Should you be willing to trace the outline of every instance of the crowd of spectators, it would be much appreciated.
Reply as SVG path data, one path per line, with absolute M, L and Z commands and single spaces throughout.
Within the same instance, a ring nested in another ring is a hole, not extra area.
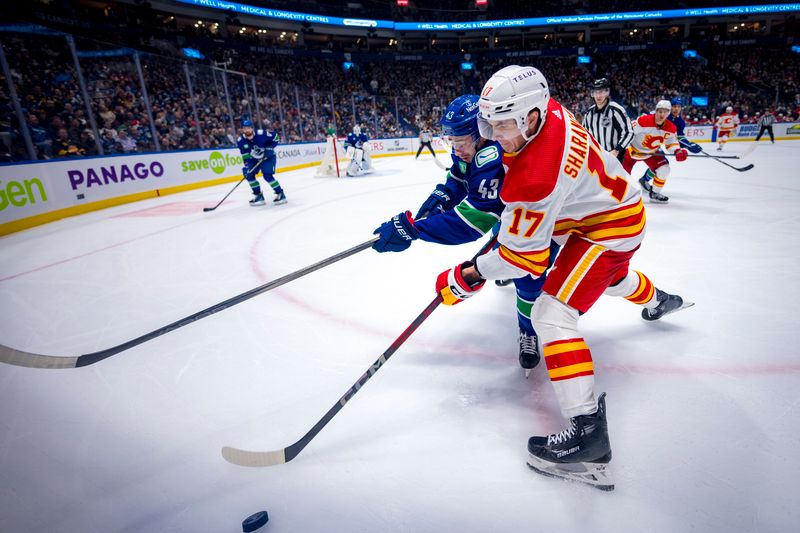
M 674 96 L 708 95 L 711 107 L 686 106 L 685 115 L 690 124 L 710 124 L 730 104 L 745 122 L 754 122 L 767 108 L 773 108 L 778 122 L 800 120 L 800 67 L 787 47 L 720 46 L 703 57 L 685 60 L 678 51 L 642 51 L 597 55 L 591 65 L 577 65 L 574 57 L 542 57 L 477 60 L 475 72 L 463 73 L 458 62 L 402 61 L 364 62 L 344 70 L 341 62 L 324 58 L 237 51 L 229 53 L 224 69 L 146 53 L 137 54 L 142 74 L 140 78 L 134 51 L 76 38 L 81 71 L 89 101 L 85 103 L 74 62 L 63 36 L 5 34 L 0 38 L 9 62 L 11 76 L 37 159 L 164 150 L 234 147 L 238 122 L 243 116 L 282 134 L 284 142 L 321 141 L 332 127 L 342 136 L 357 122 L 372 137 L 414 136 L 422 126 L 436 126 L 446 105 L 457 95 L 478 90 L 493 72 L 509 63 L 533 63 L 542 70 L 550 82 L 553 95 L 578 115 L 590 106 L 589 81 L 602 76 L 612 79 L 614 99 L 625 106 L 632 117 L 651 110 L 657 100 Z M 0 159 L 7 161 L 30 160 L 5 78 L 0 81 Z

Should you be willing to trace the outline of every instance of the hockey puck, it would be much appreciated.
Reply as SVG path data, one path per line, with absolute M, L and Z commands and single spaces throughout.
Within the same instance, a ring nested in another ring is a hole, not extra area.
M 267 511 L 260 511 L 246 518 L 242 523 L 242 528 L 244 533 L 249 533 L 257 530 L 264 526 L 268 521 L 269 519 Z

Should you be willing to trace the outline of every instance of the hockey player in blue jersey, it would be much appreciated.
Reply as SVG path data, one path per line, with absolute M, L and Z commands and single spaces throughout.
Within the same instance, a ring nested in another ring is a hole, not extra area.
M 702 152 L 702 147 L 691 141 L 687 138 L 684 131 L 686 125 L 685 121 L 681 115 L 683 102 L 682 97 L 675 97 L 670 100 L 671 108 L 671 112 L 666 118 L 676 126 L 677 132 L 677 137 L 681 148 L 686 148 L 690 153 L 697 154 Z M 648 168 L 643 176 L 639 180 L 642 189 L 649 193 L 652 189 L 651 181 L 655 175 L 653 171 Z
M 502 161 L 502 150 L 498 143 L 480 138 L 477 121 L 479 95 L 464 95 L 457 98 L 448 106 L 441 120 L 443 134 L 453 148 L 452 164 L 444 184 L 439 184 L 421 206 L 414 219 L 408 211 L 399 214 L 383 224 L 374 231 L 380 238 L 372 247 L 379 252 L 407 250 L 413 240 L 420 239 L 429 242 L 452 245 L 474 241 L 492 230 L 499 221 L 504 205 L 499 196 L 505 172 Z M 547 275 L 535 279 L 529 276 L 514 280 L 517 292 L 517 314 L 519 326 L 519 360 L 527 375 L 539 363 L 540 355 L 537 337 L 530 320 L 531 309 Z M 550 256 L 555 257 L 555 249 Z
M 287 203 L 284 191 L 274 176 L 277 161 L 274 149 L 279 143 L 279 137 L 277 132 L 271 132 L 260 129 L 256 130 L 252 121 L 246 119 L 241 122 L 241 134 L 237 141 L 237 145 L 243 158 L 244 166 L 242 171 L 250 186 L 254 195 L 250 202 L 250 206 L 257 206 L 264 205 L 265 200 L 256 176 L 261 173 L 266 182 L 270 185 L 275 195 L 272 203 L 276 205 Z
M 373 171 L 371 163 L 369 139 L 367 135 L 362 132 L 359 125 L 355 125 L 352 132 L 347 135 L 344 145 L 347 155 L 351 159 L 346 171 L 346 176 L 359 176 Z

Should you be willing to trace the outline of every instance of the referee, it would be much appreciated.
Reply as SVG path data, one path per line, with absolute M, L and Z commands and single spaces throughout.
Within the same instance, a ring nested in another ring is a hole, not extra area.
M 772 144 L 775 143 L 773 130 L 773 126 L 775 119 L 772 109 L 769 109 L 759 118 L 758 123 L 760 127 L 758 134 L 755 140 L 757 143 L 764 133 L 769 133 Z
M 600 78 L 593 82 L 591 88 L 591 96 L 596 102 L 584 115 L 582 124 L 600 144 L 603 148 L 621 161 L 624 157 L 626 148 L 634 137 L 630 119 L 622 106 L 610 100 L 610 81 L 606 78 Z

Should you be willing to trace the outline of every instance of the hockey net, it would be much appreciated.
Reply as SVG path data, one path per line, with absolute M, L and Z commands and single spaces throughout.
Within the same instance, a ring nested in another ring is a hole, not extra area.
M 326 142 L 325 150 L 322 161 L 315 174 L 316 176 L 327 177 L 340 177 L 344 176 L 350 160 L 349 159 L 344 148 L 344 138 L 337 138 L 332 136 L 328 136 Z

